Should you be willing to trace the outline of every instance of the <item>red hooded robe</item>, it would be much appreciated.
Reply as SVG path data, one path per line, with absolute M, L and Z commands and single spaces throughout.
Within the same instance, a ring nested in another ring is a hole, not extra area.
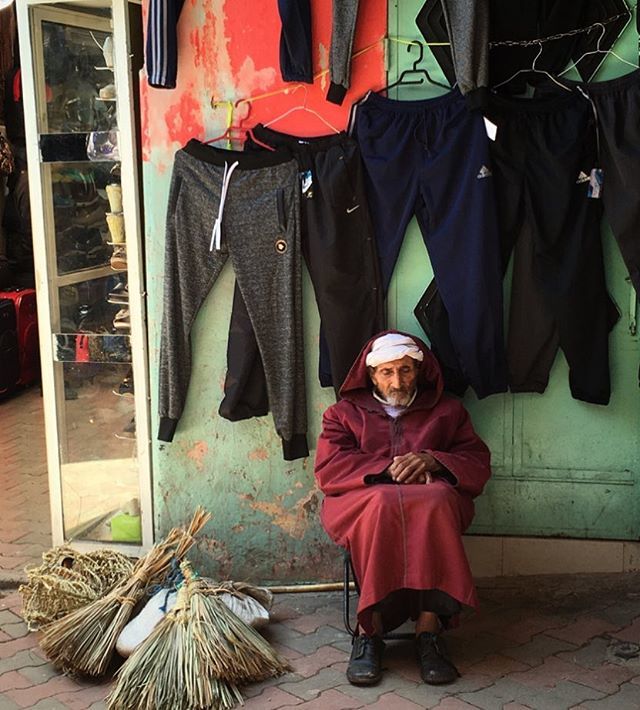
M 324 528 L 334 542 L 350 551 L 354 568 L 361 590 L 358 607 L 358 622 L 366 633 L 372 634 L 371 607 L 398 590 L 441 590 L 462 604 L 477 606 L 476 593 L 461 537 L 473 518 L 474 509 L 473 498 L 481 493 L 490 475 L 490 451 L 474 431 L 467 411 L 460 402 L 443 394 L 443 381 L 439 364 L 424 342 L 411 335 L 424 354 L 418 378 L 418 393 L 412 404 L 395 419 L 386 414 L 380 402 L 374 398 L 365 360 L 373 342 L 382 332 L 364 346 L 340 390 L 341 400 L 325 410 L 315 463 L 315 476 L 324 495 L 321 517 Z M 428 452 L 454 476 L 455 484 L 439 479 L 430 484 L 366 484 L 364 476 L 383 473 L 395 457 L 409 452 Z

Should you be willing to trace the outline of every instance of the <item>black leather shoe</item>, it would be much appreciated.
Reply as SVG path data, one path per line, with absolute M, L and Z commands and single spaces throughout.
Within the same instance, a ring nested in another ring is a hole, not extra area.
M 372 685 L 378 682 L 382 676 L 381 662 L 385 645 L 381 638 L 377 636 L 369 636 L 359 635 L 353 640 L 352 650 L 346 674 L 348 680 L 351 684 L 358 685 Z
M 425 683 L 434 685 L 450 683 L 457 679 L 460 675 L 456 668 L 447 657 L 447 652 L 443 641 L 438 634 L 427 632 L 420 633 L 416 639 L 417 645 L 417 654 L 422 678 Z

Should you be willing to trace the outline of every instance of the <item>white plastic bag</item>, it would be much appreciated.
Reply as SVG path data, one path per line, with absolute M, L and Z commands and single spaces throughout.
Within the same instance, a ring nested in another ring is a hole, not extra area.
M 127 658 L 135 649 L 141 643 L 149 636 L 155 627 L 175 604 L 177 597 L 177 591 L 170 591 L 166 589 L 162 589 L 150 598 L 139 614 L 132 619 L 123 629 L 116 642 L 116 650 L 122 657 Z
M 268 624 L 269 620 L 269 611 L 251 596 L 244 596 L 240 597 L 223 591 L 219 596 L 226 606 L 248 625 L 256 628 L 260 628 Z

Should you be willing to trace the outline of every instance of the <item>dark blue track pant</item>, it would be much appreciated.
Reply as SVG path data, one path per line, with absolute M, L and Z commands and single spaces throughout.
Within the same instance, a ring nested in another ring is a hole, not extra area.
M 433 267 L 435 278 L 449 317 L 451 339 L 465 374 L 479 398 L 507 390 L 507 370 L 503 334 L 502 269 L 488 141 L 482 115 L 469 111 L 459 91 L 441 97 L 416 101 L 395 101 L 371 92 L 352 112 L 351 129 L 360 146 L 368 182 L 370 206 L 376 234 L 383 286 L 386 293 L 409 221 L 416 216 Z

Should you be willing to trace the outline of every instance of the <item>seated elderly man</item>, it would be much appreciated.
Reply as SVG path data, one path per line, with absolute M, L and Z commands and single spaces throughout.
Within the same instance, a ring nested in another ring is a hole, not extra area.
M 369 685 L 380 681 L 384 632 L 397 627 L 409 617 L 416 620 L 417 655 L 423 681 L 432 685 L 452 682 L 460 675 L 448 657 L 439 633 L 458 615 L 462 605 L 477 606 L 477 598 L 461 537 L 473 518 L 473 498 L 480 494 L 490 475 L 490 451 L 473 430 L 468 413 L 460 402 L 443 394 L 441 369 L 428 347 L 417 338 L 391 330 L 369 341 L 352 367 L 340 391 L 342 399 L 325 411 L 315 465 L 315 476 L 324 495 L 322 522 L 331 539 L 350 552 L 361 591 L 357 612 L 360 634 L 355 637 L 346 676 L 353 685 Z

